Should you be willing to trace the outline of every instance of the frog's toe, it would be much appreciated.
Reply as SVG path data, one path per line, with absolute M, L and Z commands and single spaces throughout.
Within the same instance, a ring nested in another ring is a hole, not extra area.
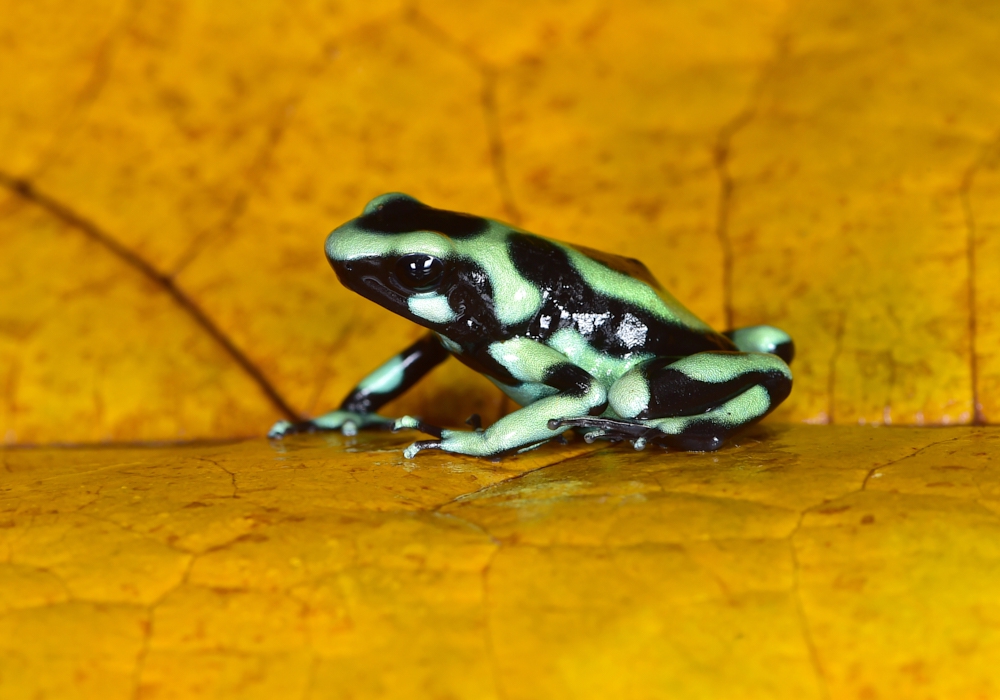
M 319 428 L 311 421 L 305 421 L 293 423 L 285 420 L 278 420 L 268 432 L 267 437 L 273 439 L 279 439 L 289 435 L 316 431 Z
M 286 420 L 279 420 L 271 427 L 267 434 L 267 438 L 280 438 L 289 433 L 294 424 Z
M 417 418 L 410 416 L 405 416 L 396 420 L 393 429 L 394 432 L 407 429 L 412 429 L 420 431 L 439 439 L 442 437 L 442 428 L 425 423 Z
M 426 441 L 418 441 L 410 445 L 404 449 L 403 454 L 406 459 L 413 459 L 420 451 L 428 449 L 441 449 L 441 442 L 438 440 L 428 440 Z
M 403 417 L 396 419 L 392 428 L 393 432 L 409 429 L 417 429 L 420 422 L 417 418 L 410 416 L 403 416 Z

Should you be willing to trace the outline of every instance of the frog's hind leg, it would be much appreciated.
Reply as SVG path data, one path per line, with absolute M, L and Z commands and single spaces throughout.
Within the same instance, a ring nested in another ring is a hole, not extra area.
M 794 343 L 788 334 L 777 328 L 764 325 L 760 325 L 729 330 L 722 334 L 734 342 L 739 351 L 746 353 L 767 353 L 777 355 L 789 366 L 792 362 L 795 352 Z
M 791 390 L 792 378 L 789 368 L 779 356 L 769 353 L 713 351 L 700 353 L 671 362 L 669 358 L 655 358 L 639 365 L 622 376 L 611 388 L 608 395 L 609 406 L 624 422 L 641 424 L 647 431 L 638 435 L 642 443 L 653 442 L 672 448 L 693 451 L 711 451 L 719 448 L 732 433 L 763 418 L 787 397 Z

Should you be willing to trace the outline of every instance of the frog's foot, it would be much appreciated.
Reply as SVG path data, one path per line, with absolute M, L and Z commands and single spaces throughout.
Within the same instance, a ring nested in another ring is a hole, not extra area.
M 449 448 L 448 433 L 450 433 L 453 441 L 455 433 L 460 431 L 445 431 L 445 439 L 418 441 L 405 448 L 403 454 L 406 459 L 413 459 L 420 451 L 434 449 L 446 452 L 451 452 L 455 451 Z M 550 441 L 546 439 L 525 446 L 498 451 L 492 454 L 488 453 L 473 456 L 485 457 L 494 462 L 499 462 L 505 457 L 516 454 L 522 454 L 536 449 Z M 564 439 L 561 435 L 551 439 Z
M 393 425 L 394 421 L 374 413 L 359 413 L 350 411 L 336 410 L 312 420 L 303 421 L 294 423 L 283 420 L 276 422 L 269 431 L 267 437 L 273 439 L 280 439 L 290 434 L 328 431 L 339 431 L 348 436 L 356 435 L 359 430 L 366 429 L 389 430 Z
M 439 440 L 427 440 L 423 441 L 418 441 L 413 443 L 404 449 L 403 454 L 406 459 L 413 459 L 420 451 L 428 449 L 442 449 L 442 442 Z
M 589 429 L 584 435 L 584 439 L 588 444 L 600 439 L 612 442 L 630 441 L 637 451 L 643 450 L 650 443 L 666 448 L 682 451 L 714 451 L 721 448 L 729 431 L 720 431 L 716 428 L 705 431 L 691 430 L 692 424 L 687 422 L 688 432 L 678 433 L 665 432 L 660 426 L 644 422 L 594 417 L 581 417 L 550 421 L 550 426 Z
M 607 440 L 611 442 L 631 441 L 636 450 L 644 449 L 649 439 L 655 435 L 657 431 L 640 422 L 608 418 L 586 416 L 577 418 L 555 419 L 549 421 L 549 427 L 555 429 L 566 427 L 585 429 L 584 439 L 589 445 L 599 439 Z
M 426 450 L 435 450 L 488 458 L 495 462 L 507 456 L 524 453 L 539 448 L 550 440 L 564 440 L 562 432 L 549 434 L 543 439 L 519 445 L 517 444 L 501 446 L 491 444 L 487 430 L 477 426 L 473 431 L 454 430 L 444 429 L 427 424 L 412 416 L 406 416 L 395 421 L 394 430 L 413 429 L 429 434 L 437 439 L 417 441 L 404 449 L 404 457 L 411 460 L 420 452 Z

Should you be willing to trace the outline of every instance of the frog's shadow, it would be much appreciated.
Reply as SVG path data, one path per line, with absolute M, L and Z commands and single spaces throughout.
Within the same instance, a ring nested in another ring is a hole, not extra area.
M 486 379 L 459 365 L 445 377 L 429 377 L 400 398 L 388 404 L 379 412 L 383 415 L 397 417 L 404 415 L 412 415 L 431 425 L 448 428 L 467 428 L 469 418 L 474 415 L 480 416 L 482 425 L 487 427 L 519 407 Z

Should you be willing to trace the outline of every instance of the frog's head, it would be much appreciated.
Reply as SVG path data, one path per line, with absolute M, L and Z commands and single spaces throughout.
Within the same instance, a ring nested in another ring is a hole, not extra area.
M 329 234 L 325 246 L 327 258 L 343 285 L 397 314 L 438 331 L 445 331 L 462 318 L 468 306 L 461 301 L 471 291 L 482 300 L 482 290 L 471 290 L 478 280 L 468 261 L 457 254 L 457 243 L 485 232 L 491 223 L 483 218 L 432 208 L 405 194 L 389 193 L 375 198 L 365 206 L 361 216 L 342 225 Z

